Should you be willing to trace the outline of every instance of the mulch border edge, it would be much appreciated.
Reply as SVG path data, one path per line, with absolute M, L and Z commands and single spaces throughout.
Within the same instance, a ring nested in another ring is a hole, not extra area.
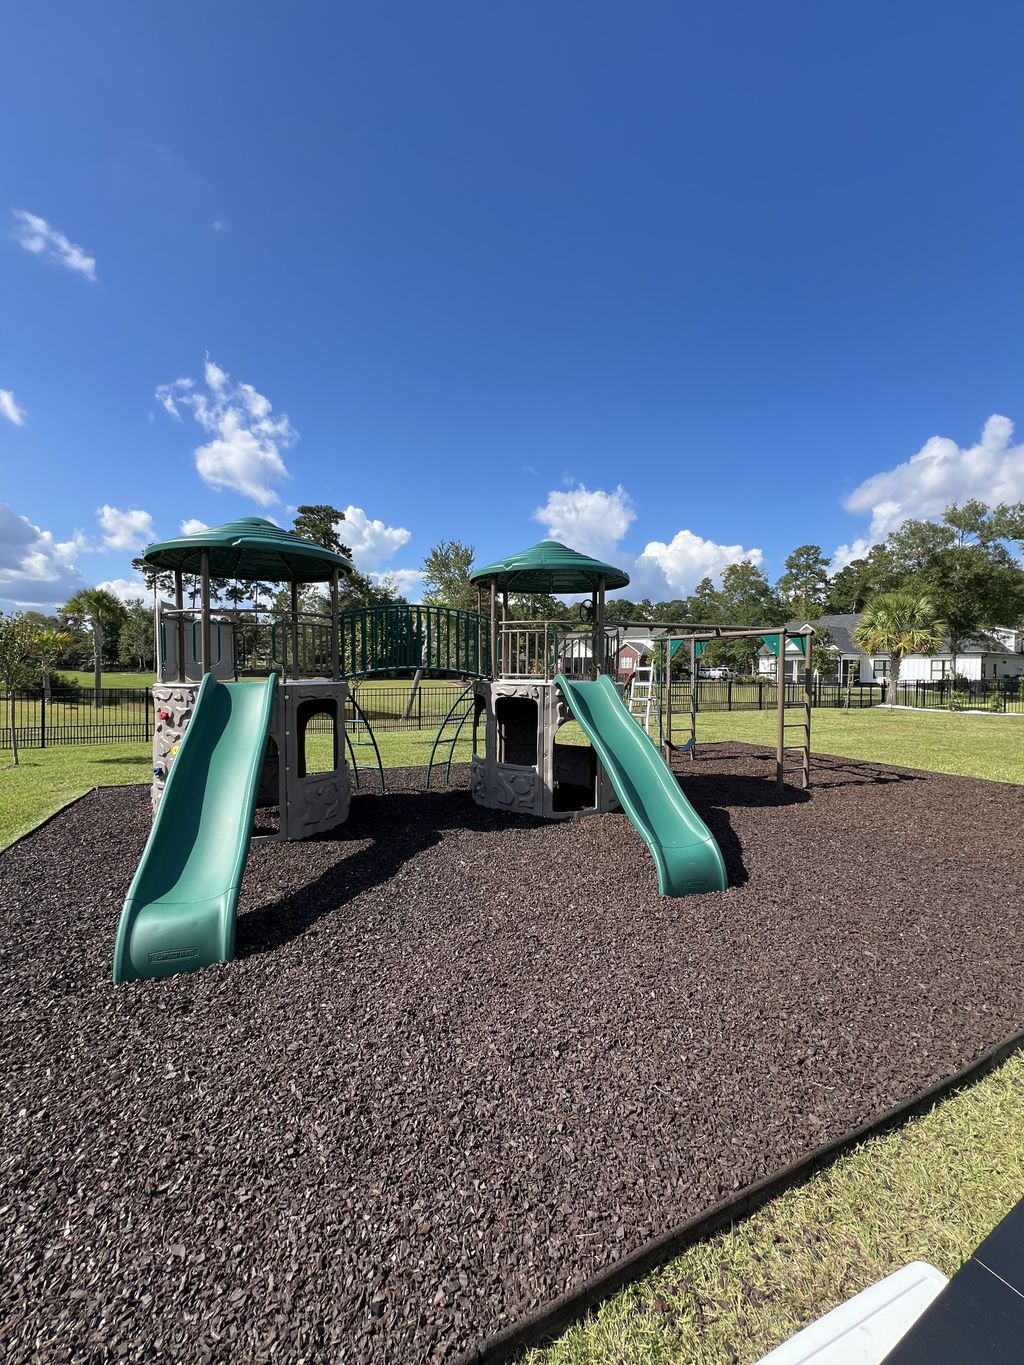
M 63 804 L 30 829 L 21 834 L 0 850 L 0 857 L 16 847 L 45 828 L 60 816 L 77 804 L 101 791 L 120 790 L 126 787 L 145 786 L 145 783 L 133 783 L 123 784 L 114 783 L 110 784 L 98 784 Z
M 911 1118 L 925 1112 L 953 1092 L 972 1085 L 1024 1047 L 1024 1029 L 989 1048 L 968 1066 L 827 1144 L 693 1218 L 683 1222 L 559 1296 L 555 1300 L 485 1338 L 483 1342 L 456 1357 L 453 1365 L 500 1365 L 525 1348 L 547 1343 L 619 1290 L 657 1268 L 691 1246 L 712 1237 L 728 1225 L 742 1221 L 787 1190 L 799 1186 L 858 1144 L 900 1127 Z

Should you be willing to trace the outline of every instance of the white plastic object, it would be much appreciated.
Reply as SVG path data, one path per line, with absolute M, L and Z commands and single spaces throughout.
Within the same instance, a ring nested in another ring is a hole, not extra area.
M 915 1261 L 870 1286 L 797 1333 L 758 1361 L 756 1365 L 881 1365 L 885 1357 L 947 1284 L 947 1276 L 926 1262 Z

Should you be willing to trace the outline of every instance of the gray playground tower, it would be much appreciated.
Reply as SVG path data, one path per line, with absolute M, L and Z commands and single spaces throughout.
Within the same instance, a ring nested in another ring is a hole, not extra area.
M 157 809 L 175 754 L 190 720 L 202 677 L 214 670 L 212 635 L 219 626 L 211 610 L 211 580 L 221 579 L 255 583 L 288 583 L 291 595 L 290 610 L 275 614 L 256 607 L 217 611 L 216 616 L 230 622 L 234 648 L 243 640 L 270 642 L 265 654 L 275 659 L 281 681 L 276 689 L 258 796 L 259 805 L 279 806 L 278 841 L 298 840 L 333 828 L 347 820 L 351 795 L 350 774 L 345 762 L 345 705 L 348 689 L 341 676 L 338 597 L 340 575 L 352 569 L 350 560 L 261 518 L 245 518 L 225 525 L 149 546 L 143 560 L 150 569 L 173 575 L 174 604 L 157 612 L 158 672 L 161 679 L 154 687 L 153 807 Z M 333 735 L 333 753 L 327 767 L 321 762 L 309 773 L 306 752 L 307 725 L 316 717 L 319 729 Z M 329 584 L 329 611 L 315 612 L 300 607 L 299 587 L 316 583 Z M 185 606 L 184 582 L 186 574 L 199 582 L 199 606 Z M 186 660 L 197 653 L 199 679 L 189 681 L 186 675 Z M 172 658 L 177 677 L 165 678 L 160 661 Z M 173 648 L 161 648 L 161 633 L 174 631 Z M 192 651 L 190 636 L 198 631 L 198 650 Z
M 477 570 L 471 575 L 490 614 L 490 677 L 475 682 L 474 755 L 471 761 L 471 790 L 474 801 L 483 806 L 552 820 L 617 809 L 618 800 L 592 746 L 560 741 L 559 730 L 573 718 L 554 679 L 560 674 L 578 680 L 616 673 L 620 634 L 605 627 L 605 590 L 623 588 L 630 582 L 627 572 L 581 554 L 558 542 L 546 541 Z M 565 621 L 513 620 L 509 618 L 509 596 L 584 594 L 590 595 L 581 605 L 579 626 L 571 630 Z

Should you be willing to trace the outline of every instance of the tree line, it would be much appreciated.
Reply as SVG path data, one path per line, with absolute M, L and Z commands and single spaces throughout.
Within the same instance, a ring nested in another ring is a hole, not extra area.
M 947 637 L 954 659 L 966 643 L 994 627 L 1024 624 L 1024 503 L 989 505 L 974 499 L 949 506 L 939 520 L 909 520 L 862 556 L 835 571 L 819 544 L 800 544 L 785 559 L 782 573 L 775 581 L 748 559 L 726 566 L 718 584 L 706 576 L 688 596 L 660 600 L 611 597 L 606 604 L 608 620 L 631 623 L 686 622 L 746 626 L 812 622 L 825 615 L 859 612 L 896 594 L 914 603 L 913 628 Z M 56 670 L 91 667 L 99 690 L 103 672 L 117 666 L 143 672 L 154 666 L 153 618 L 144 602 L 123 602 L 104 588 L 88 587 L 75 594 L 54 615 L 30 611 L 0 618 L 0 631 L 9 635 L 5 658 L 18 658 L 16 686 L 50 686 Z M 480 597 L 470 578 L 475 556 L 473 544 L 443 539 L 424 557 L 423 603 L 476 611 Z M 213 604 L 221 609 L 253 605 L 275 614 L 291 606 L 288 586 L 217 579 L 210 584 Z M 303 537 L 351 558 L 342 536 L 344 512 L 328 503 L 299 505 L 291 528 Z M 355 569 L 343 576 L 340 591 L 341 609 L 397 603 L 406 600 L 386 577 L 373 579 Z M 572 620 L 577 607 L 543 594 L 512 594 L 509 610 L 519 619 Z M 706 659 L 744 671 L 753 664 L 750 642 L 722 642 L 709 647 Z M 148 590 L 171 596 L 174 578 L 135 559 L 133 565 Z M 327 593 L 321 585 L 302 589 L 303 609 L 327 611 Z M 822 672 L 831 639 L 823 629 L 815 640 Z M 198 604 L 198 578 L 185 578 L 186 600 Z M 875 633 L 872 651 L 884 652 Z

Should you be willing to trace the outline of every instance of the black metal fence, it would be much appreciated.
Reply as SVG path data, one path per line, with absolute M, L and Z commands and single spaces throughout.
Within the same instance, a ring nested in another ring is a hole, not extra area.
M 697 709 L 704 712 L 770 710 L 778 707 L 777 688 L 774 681 L 756 682 L 752 681 L 699 679 L 697 685 Z M 857 684 L 847 687 L 834 683 L 815 681 L 812 688 L 812 706 L 826 708 L 863 708 L 878 705 L 883 698 L 883 688 L 874 684 Z M 672 683 L 671 700 L 673 712 L 689 712 L 691 703 L 690 682 L 686 680 Z M 804 696 L 803 684 L 786 683 L 786 705 L 802 704 Z
M 972 710 L 1024 714 L 1024 678 L 1016 677 L 999 680 L 981 680 L 947 679 L 932 681 L 900 682 L 897 687 L 896 705 L 931 709 Z
M 12 697 L 0 692 L 0 749 L 12 748 L 12 730 L 16 731 L 18 745 L 27 748 L 44 748 L 48 746 L 151 740 L 153 730 L 152 692 L 147 689 L 102 688 L 97 692 L 90 688 L 57 689 L 47 695 L 40 690 L 16 691 Z
M 53 690 L 48 697 L 38 690 L 15 691 L 12 699 L 0 694 L 0 749 L 12 749 L 12 727 L 16 732 L 18 745 L 31 750 L 50 746 L 118 742 L 150 742 L 153 732 L 153 703 L 150 689 L 79 689 Z M 354 694 L 375 730 L 384 731 L 426 729 L 436 731 L 466 684 L 455 683 L 440 685 L 432 683 L 417 688 L 410 705 L 410 686 L 358 686 Z M 314 717 L 309 729 L 330 728 L 328 717 Z
M 410 684 L 401 687 L 359 686 L 354 689 L 354 696 L 375 731 L 382 732 L 415 729 L 437 730 L 455 702 L 465 689 L 466 684 L 454 683 L 441 685 L 433 684 L 418 687 L 410 705 Z
M 53 690 L 48 697 L 38 690 L 17 691 L 12 698 L 0 694 L 0 749 L 12 748 L 12 728 L 16 730 L 18 744 L 27 749 L 51 746 L 116 742 L 149 742 L 153 732 L 153 703 L 150 689 L 103 688 L 98 692 L 84 688 Z M 353 692 L 375 731 L 436 730 L 463 691 L 464 683 L 428 683 L 417 688 L 410 705 L 410 685 L 358 685 Z M 896 700 L 899 705 L 928 709 L 973 710 L 1024 714 L 1024 678 L 998 681 L 945 680 L 900 683 Z M 775 682 L 699 679 L 697 709 L 704 712 L 771 710 L 778 706 Z M 857 684 L 847 687 L 835 683 L 815 682 L 811 702 L 817 708 L 867 708 L 887 700 L 885 685 Z M 685 680 L 672 683 L 671 708 L 676 715 L 690 712 L 690 683 Z M 799 704 L 803 698 L 802 685 L 786 684 L 787 704 Z

